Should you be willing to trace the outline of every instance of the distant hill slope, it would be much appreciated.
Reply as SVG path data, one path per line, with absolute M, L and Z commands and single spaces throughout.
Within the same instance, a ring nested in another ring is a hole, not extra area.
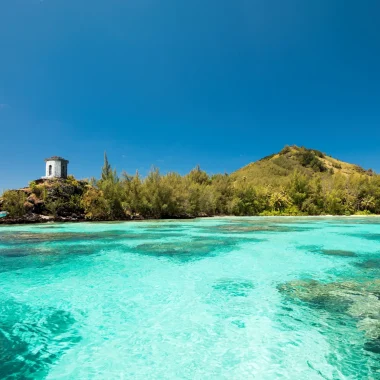
M 281 185 L 286 183 L 289 179 L 292 173 L 297 170 L 311 177 L 317 175 L 326 178 L 333 177 L 337 175 L 351 176 L 353 175 L 366 176 L 370 177 L 374 175 L 372 170 L 366 170 L 357 165 L 344 162 L 329 156 L 317 150 L 294 146 L 287 146 L 278 153 L 265 157 L 258 161 L 251 163 L 235 172 L 231 175 L 234 180 L 239 181 L 243 180 L 249 183 L 253 183 L 256 185 Z

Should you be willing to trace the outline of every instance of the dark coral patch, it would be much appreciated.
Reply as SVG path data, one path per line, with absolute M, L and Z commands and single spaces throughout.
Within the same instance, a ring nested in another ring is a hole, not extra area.
M 314 245 L 301 245 L 297 247 L 297 248 L 301 250 L 313 253 L 316 253 L 330 256 L 347 257 L 355 257 L 357 256 L 355 252 L 347 250 L 324 249 L 322 246 Z
M 0 306 L 0 378 L 5 379 L 22 379 L 45 378 L 48 373 L 50 365 L 60 358 L 64 352 L 81 340 L 77 331 L 74 327 L 76 321 L 69 312 L 52 308 L 44 309 L 33 309 L 26 305 L 18 303 L 12 299 L 5 299 Z
M 374 259 L 369 259 L 361 262 L 355 263 L 355 265 L 361 268 L 366 269 L 380 269 L 380 258 L 372 258 Z
M 28 256 L 49 256 L 72 255 L 87 255 L 99 252 L 104 249 L 116 249 L 122 247 L 122 245 L 117 243 L 93 243 L 89 244 L 67 244 L 63 245 L 47 244 L 22 245 L 16 246 L 11 246 L 6 248 L 2 248 L 0 252 L 0 256 L 11 258 L 18 258 Z
M 317 245 L 298 245 L 297 248 L 298 249 L 303 251 L 314 252 L 321 250 L 321 246 Z
M 355 233 L 351 233 L 349 234 L 345 234 L 345 236 L 357 237 L 357 238 L 380 242 L 380 234 L 378 233 L 361 233 L 359 234 Z
M 345 282 L 322 283 L 317 281 L 311 280 L 306 281 L 296 280 L 279 285 L 278 290 L 289 299 L 293 301 L 301 301 L 307 303 L 310 307 L 322 308 L 331 313 L 337 313 L 343 322 L 343 317 L 350 317 L 357 322 L 358 329 L 364 332 L 367 339 L 364 348 L 369 351 L 377 353 L 379 349 L 380 331 L 380 280 L 376 280 L 364 282 L 349 281 Z
M 376 354 L 380 354 L 380 339 L 373 339 L 375 340 L 371 340 L 367 341 L 364 345 L 364 348 L 365 350 Z
M 82 242 L 98 240 L 112 240 L 145 239 L 156 239 L 160 236 L 156 233 L 150 233 L 148 234 L 142 231 L 141 233 L 131 232 L 123 230 L 108 230 L 110 231 L 90 232 L 56 232 L 38 233 L 22 232 L 12 233 L 4 232 L 0 233 L 0 243 L 12 245 L 51 242 Z M 179 234 L 165 233 L 165 236 L 169 237 L 176 236 L 182 236 Z
M 166 241 L 140 244 L 130 250 L 135 253 L 159 257 L 166 257 L 186 261 L 214 255 L 218 253 L 227 251 L 235 246 L 236 242 L 232 239 L 214 239 L 198 237 L 186 242 Z
M 334 250 L 322 249 L 321 252 L 322 254 L 327 255 L 336 256 L 349 257 L 353 257 L 357 256 L 355 252 L 344 250 Z

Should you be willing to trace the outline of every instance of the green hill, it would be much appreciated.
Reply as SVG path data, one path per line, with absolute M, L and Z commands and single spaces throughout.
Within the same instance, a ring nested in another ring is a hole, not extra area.
M 375 175 L 372 170 L 366 170 L 357 165 L 344 162 L 327 155 L 317 150 L 294 146 L 287 146 L 278 153 L 265 157 L 258 161 L 249 164 L 233 173 L 231 177 L 238 182 L 244 181 L 257 186 L 264 185 L 282 186 L 288 183 L 292 174 L 297 171 L 311 178 L 317 176 L 323 180 L 332 179 L 335 177 L 347 178 L 356 177 L 371 177 Z

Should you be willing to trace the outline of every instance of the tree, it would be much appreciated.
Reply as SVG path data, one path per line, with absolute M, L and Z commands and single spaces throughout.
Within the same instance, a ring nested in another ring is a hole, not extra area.
M 270 196 L 269 200 L 269 204 L 272 210 L 275 211 L 283 211 L 292 204 L 286 192 L 279 190 L 281 191 L 274 191 Z
M 376 205 L 375 199 L 373 196 L 369 196 L 369 195 L 367 196 L 361 200 L 360 205 L 361 203 L 361 208 L 366 211 L 373 211 Z
M 200 185 L 209 183 L 209 177 L 207 173 L 201 169 L 199 165 L 197 165 L 188 175 L 188 176 L 192 182 L 194 182 L 200 184 Z
M 308 197 L 310 192 L 309 181 L 307 177 L 299 172 L 300 171 L 295 171 L 292 176 L 291 180 L 287 187 L 287 192 L 291 199 L 294 205 L 296 205 L 300 210 L 304 209 L 302 208 L 304 202 Z
M 106 152 L 104 152 L 104 163 L 102 169 L 101 178 L 102 180 L 106 180 L 109 179 L 110 175 L 111 175 L 112 171 L 111 165 L 109 164 Z
M 116 170 L 113 170 L 108 160 L 106 153 L 104 155 L 104 163 L 101 174 L 101 179 L 95 182 L 94 186 L 101 191 L 102 195 L 108 206 L 109 218 L 112 219 L 124 219 L 126 215 L 125 214 L 122 204 L 125 199 L 125 193 L 123 187 L 117 174 Z
M 106 220 L 110 219 L 111 214 L 110 205 L 104 197 L 102 191 L 94 188 L 90 188 L 84 195 L 82 201 L 82 205 L 85 211 L 85 217 L 90 220 Z

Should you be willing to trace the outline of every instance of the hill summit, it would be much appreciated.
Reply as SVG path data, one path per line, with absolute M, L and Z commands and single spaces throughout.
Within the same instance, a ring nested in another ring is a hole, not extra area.
M 332 177 L 341 176 L 347 177 L 356 176 L 372 177 L 375 173 L 371 169 L 366 170 L 356 164 L 347 163 L 332 157 L 318 150 L 299 147 L 295 146 L 286 146 L 278 153 L 273 154 L 251 163 L 233 173 L 232 176 L 235 180 L 243 180 L 249 183 L 253 183 L 256 185 L 272 185 L 276 186 L 285 184 L 296 170 L 297 171 L 309 177 L 318 176 L 324 179 L 328 179 Z

